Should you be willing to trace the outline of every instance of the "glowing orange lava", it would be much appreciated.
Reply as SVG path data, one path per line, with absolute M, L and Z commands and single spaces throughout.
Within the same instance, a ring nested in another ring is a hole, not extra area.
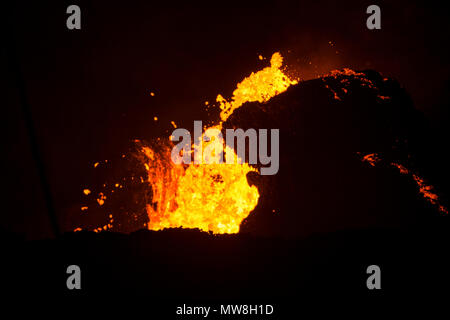
M 392 162 L 389 164 L 393 167 L 397 168 L 400 174 L 410 176 L 412 177 L 418 188 L 418 192 L 421 194 L 424 199 L 436 207 L 441 213 L 448 214 L 448 209 L 441 204 L 440 204 L 438 195 L 434 191 L 432 186 L 425 183 L 424 179 L 404 166 L 396 162 Z M 375 167 L 378 163 L 382 161 L 381 157 L 375 153 L 371 153 L 363 156 L 361 160 L 367 163 L 373 167 Z
M 198 228 L 204 231 L 210 231 L 217 234 L 224 233 L 238 233 L 241 223 L 257 205 L 259 198 L 259 193 L 256 186 L 250 186 L 247 180 L 247 173 L 257 170 L 246 163 L 241 163 L 234 151 L 226 147 L 224 152 L 236 159 L 235 163 L 230 164 L 205 162 L 203 156 L 199 164 L 181 165 L 174 164 L 170 158 L 170 145 L 166 146 L 159 146 L 157 151 L 147 146 L 143 146 L 141 150 L 145 160 L 144 164 L 148 173 L 148 180 L 153 192 L 152 202 L 148 203 L 146 207 L 149 219 L 148 228 L 152 230 L 158 230 L 177 227 L 190 228 Z M 205 129 L 222 129 L 222 124 L 234 111 L 245 103 L 255 101 L 264 102 L 277 95 L 287 90 L 289 86 L 298 82 L 285 75 L 281 69 L 283 59 L 280 53 L 274 53 L 271 59 L 270 66 L 250 75 L 238 84 L 230 100 L 225 99 L 219 94 L 216 100 L 221 108 L 220 119 L 217 124 Z M 203 151 L 207 147 L 221 141 L 214 140 L 209 142 L 203 142 Z

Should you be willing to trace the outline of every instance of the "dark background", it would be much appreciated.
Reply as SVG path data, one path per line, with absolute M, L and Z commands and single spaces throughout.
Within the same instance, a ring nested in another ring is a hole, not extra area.
M 317 1 L 191 2 L 167 3 L 144 1 L 111 2 L 107 1 L 16 1 L 2 7 L 3 29 L 15 38 L 15 50 L 25 82 L 27 96 L 35 123 L 37 136 L 60 225 L 67 226 L 68 211 L 79 210 L 83 189 L 96 182 L 92 169 L 93 163 L 113 157 L 124 152 L 134 138 L 145 139 L 167 134 L 171 128 L 169 123 L 173 120 L 180 126 L 190 128 L 194 119 L 208 119 L 203 106 L 205 100 L 213 101 L 219 92 L 228 98 L 238 82 L 251 73 L 268 65 L 268 60 L 258 60 L 259 53 L 268 59 L 274 51 L 280 51 L 286 58 L 286 64 L 305 79 L 310 79 L 336 68 L 373 69 L 397 79 L 410 94 L 417 109 L 422 111 L 434 127 L 446 131 L 449 118 L 449 54 L 447 13 L 437 5 L 408 1 L 377 1 L 382 13 L 382 30 L 367 30 L 366 23 L 368 1 Z M 1 228 L 33 239 L 52 236 L 43 196 L 24 123 L 15 81 L 8 66 L 5 43 L 1 50 L 1 86 L 4 90 L 2 107 L 4 172 Z M 66 7 L 71 4 L 79 4 L 82 12 L 82 30 L 66 29 Z M 152 120 L 158 115 L 158 123 Z

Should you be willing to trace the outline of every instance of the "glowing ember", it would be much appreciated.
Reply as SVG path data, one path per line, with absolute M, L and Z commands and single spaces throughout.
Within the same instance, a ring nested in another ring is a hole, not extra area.
M 444 206 L 439 203 L 439 198 L 437 194 L 433 192 L 433 187 L 425 183 L 424 179 L 415 173 L 412 173 L 409 169 L 402 165 L 398 163 L 393 162 L 389 164 L 398 169 L 400 174 L 405 175 L 411 176 L 415 182 L 418 187 L 418 190 L 422 197 L 437 208 L 441 213 L 448 214 L 448 210 Z M 372 153 L 373 154 L 368 154 L 362 157 L 362 161 L 368 163 L 374 167 L 382 160 L 378 154 Z
M 348 68 L 344 68 L 341 70 L 335 70 L 331 71 L 328 75 L 322 77 L 322 81 L 325 83 L 325 87 L 330 90 L 333 95 L 333 99 L 340 101 L 347 95 L 349 91 L 350 83 L 349 79 L 355 80 L 359 82 L 362 87 L 366 87 L 371 89 L 377 92 L 377 97 L 379 101 L 383 101 L 390 100 L 391 97 L 378 94 L 378 89 L 376 85 L 369 79 L 367 77 L 364 73 L 360 72 L 356 72 L 353 70 Z M 337 90 L 342 92 L 334 91 L 328 83 L 329 79 L 339 80 L 341 86 Z M 387 78 L 382 79 L 385 81 L 390 80 Z
M 104 204 L 106 197 L 102 192 L 101 194 L 100 192 L 99 197 L 97 200 L 98 203 L 101 207 Z
M 377 154 L 373 153 L 372 154 L 368 154 L 363 157 L 362 160 L 363 162 L 367 162 L 372 166 L 374 167 L 381 159 L 379 158 Z
M 443 205 L 439 204 L 439 198 L 437 194 L 433 192 L 433 187 L 426 184 L 423 178 L 414 173 L 411 173 L 407 168 L 402 165 L 395 163 L 391 163 L 391 165 L 399 169 L 399 173 L 406 175 L 411 175 L 418 187 L 420 193 L 427 201 L 433 205 L 437 206 L 438 210 L 442 213 L 448 214 L 448 211 Z

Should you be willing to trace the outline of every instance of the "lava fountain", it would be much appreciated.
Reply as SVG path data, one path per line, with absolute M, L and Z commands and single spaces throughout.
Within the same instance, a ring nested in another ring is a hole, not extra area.
M 146 176 L 142 182 L 147 184 L 151 191 L 145 206 L 148 217 L 147 228 L 151 230 L 161 230 L 167 228 L 195 228 L 216 234 L 233 233 L 238 233 L 242 222 L 252 211 L 258 203 L 260 194 L 257 187 L 248 183 L 247 176 L 248 172 L 254 172 L 258 170 L 239 159 L 234 150 L 225 145 L 223 153 L 236 161 L 232 163 L 221 163 L 217 161 L 205 160 L 205 154 L 200 154 L 201 160 L 188 165 L 174 163 L 171 158 L 171 150 L 174 144 L 169 140 L 159 138 L 150 143 L 135 140 L 138 152 L 134 155 L 146 169 Z M 252 73 L 238 84 L 231 97 L 228 101 L 219 94 L 216 100 L 216 106 L 221 109 L 220 118 L 209 127 L 204 127 L 205 131 L 209 129 L 222 130 L 222 124 L 237 109 L 247 102 L 264 102 L 285 91 L 290 86 L 299 82 L 283 73 L 283 56 L 277 52 L 272 55 L 269 66 L 257 72 Z M 214 144 L 222 142 L 212 139 L 207 143 L 201 137 L 202 150 L 214 148 Z M 99 231 L 106 228 L 96 228 Z
M 259 199 L 264 192 L 248 182 L 247 175 L 258 170 L 238 157 L 234 149 L 223 145 L 223 140 L 213 138 L 205 142 L 206 131 L 215 130 L 222 131 L 225 121 L 229 125 L 230 116 L 241 107 L 246 108 L 247 117 L 235 114 L 243 126 L 253 122 L 258 127 L 252 113 L 259 103 L 267 103 L 267 109 L 262 111 L 277 128 L 287 123 L 284 139 L 290 140 L 296 132 L 289 129 L 302 122 L 302 130 L 314 130 L 311 124 L 299 121 L 311 117 L 313 125 L 319 119 L 318 127 L 323 126 L 321 118 L 315 118 L 314 96 L 303 93 L 305 87 L 297 86 L 289 91 L 302 99 L 293 98 L 288 92 L 281 94 L 299 81 L 286 75 L 281 54 L 273 53 L 269 66 L 248 76 L 238 83 L 230 99 L 217 95 L 215 105 L 221 112 L 211 125 L 203 127 L 203 136 L 195 136 L 199 141 L 189 141 L 192 147 L 189 156 L 195 160 L 187 165 L 172 161 L 173 137 L 156 138 L 149 142 L 135 141 L 135 150 L 130 158 L 137 160 L 137 167 L 133 167 L 131 179 L 133 188 L 127 188 L 127 193 L 122 195 L 121 205 L 114 204 L 122 187 L 121 183 L 109 183 L 111 193 L 84 191 L 86 197 L 97 197 L 94 205 L 106 210 L 110 219 L 106 225 L 93 229 L 97 232 L 121 226 L 117 221 L 130 213 L 134 221 L 125 223 L 128 227 L 132 225 L 157 231 L 168 228 L 192 228 L 215 234 L 231 234 L 239 232 L 242 223 L 258 205 Z M 385 125 L 369 121 L 377 111 L 381 114 L 380 119 L 389 118 L 392 110 L 399 109 L 389 94 L 393 86 L 389 79 L 379 75 L 370 77 L 366 74 L 348 69 L 342 69 L 323 76 L 311 83 L 325 96 L 322 102 L 334 112 L 327 126 L 336 126 L 348 123 L 349 131 L 343 131 L 338 128 L 333 129 L 334 139 L 322 139 L 320 135 L 311 135 L 318 146 L 324 144 L 330 148 L 338 143 L 346 142 L 338 154 L 343 155 L 349 150 L 354 158 L 354 151 L 364 149 L 377 150 L 377 153 L 356 152 L 361 161 L 373 167 L 387 163 L 384 167 L 395 167 L 403 175 L 411 176 L 418 192 L 428 202 L 442 213 L 448 213 L 430 184 L 426 184 L 415 169 L 406 167 L 410 152 L 407 146 L 399 143 L 399 138 L 383 134 Z M 291 173 L 298 164 L 288 160 L 285 174 L 269 180 L 290 190 L 305 191 L 290 182 L 306 178 L 292 179 Z M 303 154 L 310 156 L 303 162 L 308 165 L 315 164 L 320 153 L 307 142 L 300 144 Z M 365 110 L 350 99 L 352 90 L 356 90 L 356 96 L 366 97 L 371 104 Z M 335 188 L 334 181 L 341 181 L 341 170 L 334 170 L 329 182 L 322 182 L 322 188 Z M 352 109 L 363 111 L 362 128 L 353 125 L 351 114 Z M 395 147 L 403 152 L 398 158 L 381 153 L 387 144 L 390 150 Z M 275 111 L 284 106 L 303 112 L 285 112 L 278 115 Z M 313 197 L 303 205 L 306 211 L 316 207 Z M 288 211 L 292 210 L 290 197 L 280 201 Z M 355 136 L 362 136 L 367 145 L 362 145 L 359 139 L 349 139 Z M 342 189 L 354 187 L 343 181 Z M 88 210 L 88 206 L 82 206 L 83 215 Z M 226 163 L 214 160 L 226 157 Z M 315 175 L 306 176 L 314 183 Z M 335 212 L 336 208 L 330 205 L 329 212 Z M 342 105 L 342 110 L 336 109 L 335 104 Z M 349 207 L 344 204 L 343 212 L 347 212 Z M 354 209 L 359 212 L 361 208 L 355 204 Z M 396 207 L 386 203 L 388 209 Z M 348 172 L 349 168 L 344 167 L 342 172 Z M 350 173 L 360 169 L 355 166 Z M 245 105 L 248 101 L 258 103 Z M 291 154 L 291 159 L 299 160 Z

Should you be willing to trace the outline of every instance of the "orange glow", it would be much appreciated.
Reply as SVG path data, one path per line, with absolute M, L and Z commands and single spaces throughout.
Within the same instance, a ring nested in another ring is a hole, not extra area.
M 99 198 L 97 200 L 98 204 L 101 206 L 104 204 L 106 197 L 103 193 L 99 193 Z
M 375 166 L 381 159 L 379 158 L 377 154 L 373 153 L 372 154 L 368 154 L 363 157 L 362 160 L 363 161 L 368 162 L 371 166 Z
M 84 189 L 83 192 L 85 195 L 88 195 L 92 192 L 88 189 Z
M 389 164 L 393 167 L 397 168 L 400 174 L 405 175 L 411 176 L 418 188 L 419 193 L 421 194 L 423 198 L 436 207 L 442 213 L 448 214 L 448 210 L 444 206 L 439 203 L 439 198 L 437 194 L 432 190 L 434 189 L 431 185 L 427 185 L 423 179 L 418 174 L 414 173 L 403 165 L 398 163 L 392 162 Z M 381 157 L 375 153 L 371 153 L 373 154 L 368 154 L 362 157 L 362 161 L 368 163 L 372 166 L 375 167 L 378 163 L 382 161 Z

